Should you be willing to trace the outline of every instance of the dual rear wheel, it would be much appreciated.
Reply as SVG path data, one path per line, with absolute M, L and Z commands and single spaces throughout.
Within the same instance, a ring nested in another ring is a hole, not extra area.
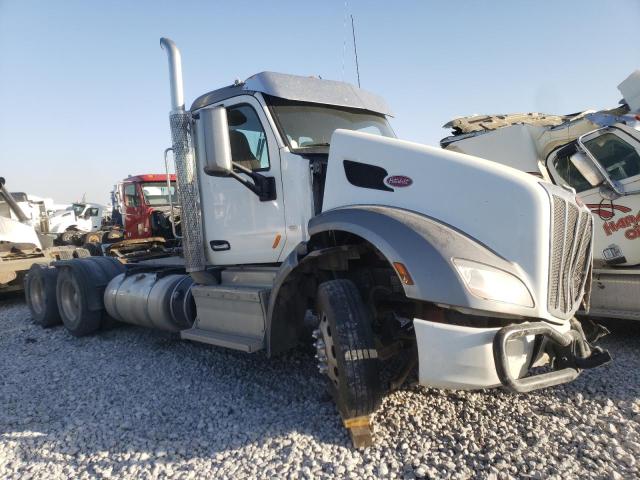
M 58 267 L 35 264 L 30 269 L 25 282 L 25 296 L 34 322 L 46 328 L 62 323 L 73 336 L 84 336 L 96 331 L 108 320 L 102 297 L 104 288 L 109 281 L 124 270 L 124 266 L 114 258 L 106 257 L 89 257 L 62 262 Z

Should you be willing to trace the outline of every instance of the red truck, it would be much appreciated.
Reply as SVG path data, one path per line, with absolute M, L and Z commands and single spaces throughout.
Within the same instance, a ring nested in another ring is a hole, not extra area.
M 113 218 L 114 223 L 121 225 L 125 232 L 125 239 L 129 240 L 156 237 L 171 239 L 180 234 L 179 227 L 179 209 L 177 196 L 175 175 L 171 174 L 167 183 L 167 174 L 144 174 L 127 177 L 116 185 Z

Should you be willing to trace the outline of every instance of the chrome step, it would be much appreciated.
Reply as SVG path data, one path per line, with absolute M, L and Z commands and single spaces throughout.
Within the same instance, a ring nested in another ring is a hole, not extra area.
M 193 328 L 181 331 L 180 335 L 182 339 L 194 341 L 251 353 L 262 349 L 263 345 L 262 341 L 255 338 L 209 331 L 193 327 Z
M 217 341 L 229 343 L 229 348 L 238 348 L 244 351 L 255 351 L 255 345 L 262 346 L 265 332 L 265 327 L 270 289 L 263 286 L 254 286 L 221 284 L 223 285 L 194 285 L 191 290 L 196 305 L 197 317 L 193 327 L 199 332 L 207 332 L 214 340 L 206 342 L 218 345 Z M 247 350 L 248 347 L 235 347 L 231 345 L 239 338 L 239 345 L 247 344 L 252 345 L 251 349 Z
M 221 284 L 224 285 L 251 286 L 260 286 L 268 288 L 271 288 L 276 275 L 279 269 L 278 267 L 228 267 L 221 271 Z

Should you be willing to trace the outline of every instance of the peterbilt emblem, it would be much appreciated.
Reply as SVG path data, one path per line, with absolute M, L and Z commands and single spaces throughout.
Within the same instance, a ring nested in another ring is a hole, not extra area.
M 389 186 L 400 188 L 405 187 L 412 185 L 413 181 L 411 178 L 403 175 L 395 175 L 387 178 L 385 181 Z

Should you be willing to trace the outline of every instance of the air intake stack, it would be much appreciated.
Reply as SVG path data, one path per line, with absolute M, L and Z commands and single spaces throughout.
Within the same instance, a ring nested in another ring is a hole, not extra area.
M 181 56 L 179 50 L 173 41 L 167 38 L 160 38 L 160 45 L 167 52 L 169 67 L 171 99 L 170 126 L 171 130 L 173 155 L 175 160 L 178 194 L 182 209 L 182 242 L 186 271 L 192 274 L 197 283 L 206 283 L 206 274 L 193 275 L 197 272 L 204 272 L 206 265 L 202 235 L 202 225 L 196 163 L 192 135 L 192 119 L 190 113 L 185 110 L 182 75 Z

